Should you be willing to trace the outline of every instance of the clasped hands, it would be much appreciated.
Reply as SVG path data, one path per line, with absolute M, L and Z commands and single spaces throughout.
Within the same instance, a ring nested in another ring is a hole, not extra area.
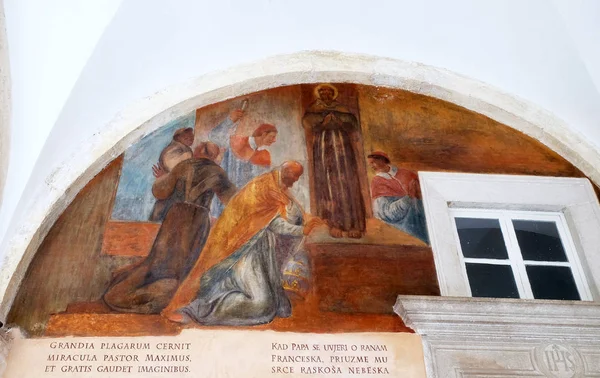
M 333 125 L 341 125 L 342 123 L 342 121 L 332 113 L 328 113 L 324 118 L 322 122 L 323 125 L 326 126 L 330 124 Z

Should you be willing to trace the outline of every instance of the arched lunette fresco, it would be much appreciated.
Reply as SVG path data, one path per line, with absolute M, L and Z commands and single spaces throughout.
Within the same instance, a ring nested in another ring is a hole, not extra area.
M 304 53 L 274 57 L 267 60 L 205 76 L 184 85 L 170 88 L 124 110 L 100 133 L 92 138 L 73 155 L 78 157 L 62 164 L 46 181 L 46 186 L 37 189 L 36 202 L 20 206 L 19 213 L 28 215 L 28 223 L 13 225 L 11 238 L 2 246 L 6 254 L 3 263 L 0 289 L 4 293 L 1 314 L 5 318 L 22 278 L 47 231 L 83 186 L 105 166 L 132 144 L 169 121 L 206 105 L 265 89 L 294 84 L 327 82 L 344 83 L 349 82 L 383 87 L 403 89 L 448 101 L 489 117 L 535 138 L 563 156 L 596 182 L 600 181 L 600 156 L 596 150 L 572 132 L 557 118 L 534 106 L 476 81 L 439 69 L 418 64 L 358 55 L 316 52 Z

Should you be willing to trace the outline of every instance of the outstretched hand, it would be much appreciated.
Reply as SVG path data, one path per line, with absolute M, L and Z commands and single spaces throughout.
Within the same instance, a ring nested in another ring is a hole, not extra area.
M 152 169 L 154 177 L 157 178 L 159 178 L 167 174 L 168 173 L 166 169 L 163 165 L 162 163 L 158 162 L 157 164 L 153 165 Z

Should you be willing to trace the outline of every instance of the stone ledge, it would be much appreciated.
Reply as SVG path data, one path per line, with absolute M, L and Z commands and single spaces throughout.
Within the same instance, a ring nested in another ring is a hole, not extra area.
M 588 340 L 595 341 L 600 340 L 600 305 L 596 302 L 563 301 L 549 300 L 523 300 L 492 298 L 413 296 L 399 295 L 393 310 L 402 318 L 405 324 L 419 334 L 431 338 L 450 338 L 460 339 L 489 338 L 507 339 L 512 338 L 535 339 Z

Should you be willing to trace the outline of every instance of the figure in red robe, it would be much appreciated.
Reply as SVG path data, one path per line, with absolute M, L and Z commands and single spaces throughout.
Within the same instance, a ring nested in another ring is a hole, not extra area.
M 393 166 L 387 154 L 381 151 L 376 151 L 368 155 L 369 166 L 376 172 L 371 184 L 371 194 L 373 201 L 373 211 L 375 217 L 402 231 L 418 238 L 427 243 L 429 242 L 418 176 L 415 172 Z
M 236 124 L 231 121 L 232 117 L 230 117 L 213 129 L 209 135 L 209 140 L 221 143 L 220 146 L 224 151 L 222 160 L 220 164 L 226 172 L 232 182 L 239 188 L 243 187 L 254 178 L 264 173 L 268 172 L 271 168 L 271 155 L 267 148 L 276 142 L 278 132 L 276 127 L 271 124 L 262 124 L 253 131 L 252 135 L 248 136 L 241 135 L 236 133 Z M 214 218 L 218 218 L 224 210 L 224 206 L 219 201 L 215 200 L 211 206 L 211 214 Z M 243 115 L 242 110 L 237 110 L 232 113 L 234 119 Z

